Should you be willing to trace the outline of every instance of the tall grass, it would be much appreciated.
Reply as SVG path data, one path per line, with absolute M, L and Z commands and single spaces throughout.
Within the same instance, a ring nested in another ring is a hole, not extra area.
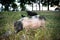
M 60 13 L 59 12 L 45 11 L 38 11 L 37 13 L 40 15 L 44 15 L 42 16 L 46 17 L 46 27 L 45 25 L 46 29 L 47 30 L 43 30 L 39 28 L 40 29 L 32 30 L 28 31 L 30 32 L 25 32 L 25 30 L 23 30 L 17 34 L 12 34 L 8 37 L 6 37 L 2 39 L 0 37 L 0 40 L 5 40 L 3 39 L 8 40 L 60 40 L 60 31 L 59 33 L 60 29 Z M 6 31 L 10 30 L 10 31 L 14 32 L 14 27 L 13 26 L 15 21 L 21 18 L 21 15 L 23 15 L 27 16 L 26 12 L 24 11 L 20 12 L 2 12 L 1 11 L 0 16 L 2 16 L 0 19 L 0 35 L 4 34 Z

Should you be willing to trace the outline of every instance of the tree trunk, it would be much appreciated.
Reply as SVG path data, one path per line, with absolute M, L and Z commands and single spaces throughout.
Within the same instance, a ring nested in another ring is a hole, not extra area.
M 40 10 L 40 0 L 39 1 L 39 12 Z
M 48 12 L 49 10 L 49 0 L 48 1 Z
M 36 5 L 36 12 L 37 10 L 37 3 Z
M 40 10 L 40 3 L 39 5 L 39 12 Z
M 33 2 L 32 4 L 32 12 L 33 10 Z

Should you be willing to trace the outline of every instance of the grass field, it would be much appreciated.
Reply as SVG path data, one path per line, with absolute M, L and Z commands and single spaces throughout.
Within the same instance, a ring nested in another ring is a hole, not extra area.
M 25 30 L 22 31 L 17 34 L 12 34 L 8 36 L 10 37 L 6 37 L 2 39 L 0 37 L 0 40 L 5 40 L 3 39 L 8 40 L 60 40 L 60 12 L 57 12 L 53 11 L 55 12 L 51 11 L 40 11 L 42 12 L 37 11 L 38 14 L 41 15 L 45 16 L 46 20 L 46 30 L 41 30 L 40 28 L 35 30 L 30 30 L 30 31 L 26 33 Z M 0 12 L 0 35 L 4 34 L 5 32 L 9 30 L 13 32 L 14 32 L 14 27 L 13 26 L 15 21 L 21 18 L 21 14 L 25 15 L 26 17 L 27 15 L 25 11 L 20 11 L 22 12 Z M 25 35 L 27 37 L 22 36 Z M 29 35 L 26 35 L 27 34 Z

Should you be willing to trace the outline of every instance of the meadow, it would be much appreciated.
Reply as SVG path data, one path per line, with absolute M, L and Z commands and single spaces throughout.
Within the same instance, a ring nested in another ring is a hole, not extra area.
M 20 16 L 23 15 L 27 16 L 27 13 L 24 11 L 20 11 L 22 12 L 0 12 L 0 40 L 60 40 L 60 12 L 50 11 L 37 11 L 38 14 L 44 16 L 46 19 L 46 26 L 45 24 L 46 30 L 43 30 L 39 28 L 40 29 L 32 30 L 28 31 L 30 32 L 25 32 L 25 30 L 23 30 L 16 34 L 12 34 L 7 37 L 3 38 L 5 37 L 1 38 L 1 37 L 6 31 L 11 30 L 9 31 L 14 32 L 14 22 L 22 17 Z M 22 36 L 25 35 L 27 37 Z

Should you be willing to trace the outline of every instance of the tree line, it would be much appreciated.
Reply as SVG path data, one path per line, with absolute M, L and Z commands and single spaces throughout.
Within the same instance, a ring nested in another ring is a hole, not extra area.
M 39 12 L 40 10 L 40 2 L 43 6 L 47 6 L 49 12 L 49 4 L 52 8 L 54 5 L 58 6 L 60 6 L 59 4 L 60 2 L 60 0 L 17 0 L 19 2 L 17 3 L 21 3 L 20 4 L 21 11 L 25 11 L 26 9 L 25 4 L 32 5 L 32 11 L 33 9 L 33 3 L 37 3 L 39 6 Z M 16 0 L 0 0 L 0 2 L 2 5 L 3 6 L 4 5 L 5 6 L 4 11 L 9 11 L 9 10 L 10 5 L 13 9 L 14 12 L 17 7 L 18 7 L 16 3 L 15 2 Z

